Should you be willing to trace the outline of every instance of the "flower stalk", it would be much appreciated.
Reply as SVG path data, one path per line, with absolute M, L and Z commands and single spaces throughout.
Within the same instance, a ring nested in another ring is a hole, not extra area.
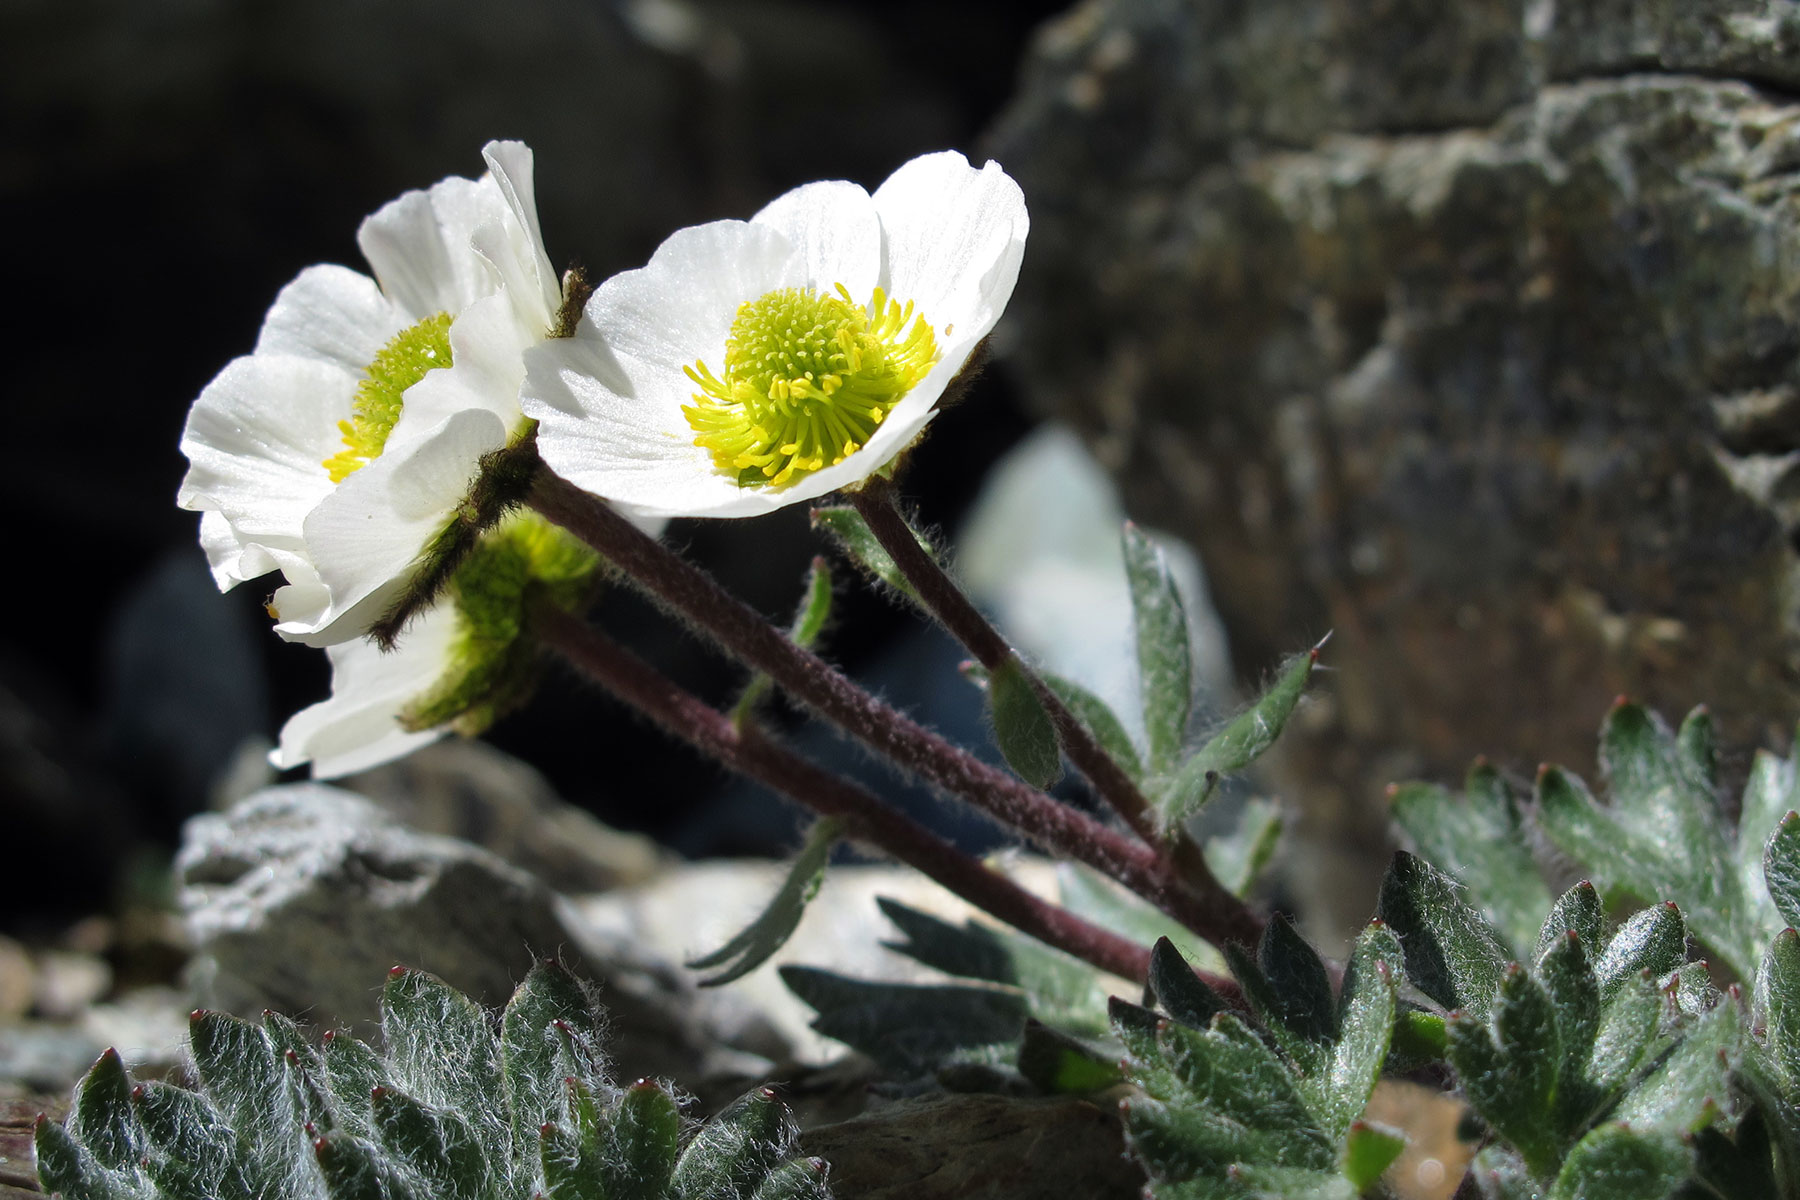
M 1163 837 L 1149 802 L 1131 778 L 1037 672 L 1033 671 L 941 566 L 919 543 L 897 502 L 891 482 L 878 473 L 849 494 L 853 505 L 933 616 L 991 673 L 1011 659 L 1049 716 L 1063 750 L 1101 798 L 1149 846 L 1168 849 L 1185 880 L 1200 891 L 1221 890 L 1199 848 L 1185 833 L 1177 833 L 1172 844 Z
M 527 502 L 543 516 L 569 530 L 603 555 L 626 580 L 694 625 L 744 665 L 765 673 L 788 693 L 901 767 L 985 811 L 1053 855 L 1082 861 L 1145 898 L 1210 942 L 1255 944 L 1263 923 L 1248 906 L 1209 878 L 1190 885 L 1179 879 L 1169 863 L 1151 848 L 1059 802 L 955 746 L 862 689 L 817 656 L 799 646 L 701 570 L 637 528 L 611 507 L 545 468 L 536 479 Z
M 539 637 L 595 683 L 669 732 L 732 769 L 760 782 L 821 815 L 845 818 L 852 836 L 868 842 L 918 870 L 977 907 L 1037 939 L 1111 973 L 1142 983 L 1148 976 L 1149 950 L 1037 897 L 889 807 L 861 787 L 828 772 L 761 734 L 753 722 L 739 722 L 697 698 L 605 635 L 559 607 L 545 606 L 535 614 L 534 629 Z

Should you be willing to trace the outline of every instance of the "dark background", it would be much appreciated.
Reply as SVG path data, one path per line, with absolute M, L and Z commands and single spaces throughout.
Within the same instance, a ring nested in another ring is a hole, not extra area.
M 176 447 L 188 404 L 230 357 L 249 351 L 268 301 L 304 265 L 327 260 L 363 268 L 353 238 L 359 220 L 404 190 L 483 169 L 478 149 L 490 137 L 524 138 L 536 149 L 540 212 L 553 259 L 604 274 L 641 264 L 662 237 L 686 223 L 748 214 L 784 189 L 815 178 L 848 178 L 871 188 L 909 156 L 950 145 L 980 158 L 982 129 L 1005 100 L 1031 29 L 1059 5 L 920 2 L 880 5 L 725 0 L 695 4 L 544 0 L 496 5 L 426 1 L 142 4 L 132 0 L 3 0 L 0 12 L 0 213 L 8 238 L 8 455 L 0 486 L 10 534 L 11 617 L 0 634 L 0 805 L 7 848 L 0 925 L 25 928 L 86 908 L 133 854 L 167 847 L 236 749 L 327 690 L 325 656 L 269 634 L 254 583 L 222 598 L 212 591 L 195 538 L 197 518 L 172 504 L 185 464 Z M 566 679 L 554 676 L 535 704 L 499 725 L 491 740 L 544 770 L 565 795 L 613 822 L 704 852 L 773 849 L 783 833 L 701 819 L 725 781 Z M 1004 370 L 993 370 L 924 444 L 906 483 L 929 523 L 952 526 L 990 464 L 1028 425 Z M 756 522 L 678 523 L 669 534 L 772 615 L 791 608 L 806 562 L 819 548 L 798 508 Z M 634 601 L 612 596 L 600 613 L 689 683 L 723 698 L 736 678 Z M 867 667 L 911 625 L 863 592 L 846 596 L 832 652 L 854 669 Z

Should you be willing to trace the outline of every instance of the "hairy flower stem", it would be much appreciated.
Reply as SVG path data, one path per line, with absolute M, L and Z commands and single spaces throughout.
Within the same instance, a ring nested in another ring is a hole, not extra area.
M 817 656 L 793 643 L 785 634 L 718 584 L 712 577 L 637 528 L 602 501 L 578 489 L 546 468 L 539 473 L 527 502 L 543 516 L 569 530 L 602 554 L 624 579 L 687 620 L 748 667 L 764 672 L 788 693 L 901 767 L 987 812 L 1055 856 L 1082 861 L 1140 895 L 1209 941 L 1255 944 L 1263 922 L 1237 898 L 1219 888 L 1220 895 L 1202 895 L 1186 888 L 1167 862 L 1148 847 L 1051 798 L 956 747 L 862 689 Z
M 859 786 L 823 770 L 805 758 L 761 735 L 752 723 L 735 723 L 729 715 L 709 706 L 597 630 L 551 604 L 534 612 L 534 631 L 587 677 L 670 733 L 723 763 L 822 815 L 846 818 L 850 835 L 866 841 L 925 874 L 965 900 L 1023 932 L 1106 971 L 1140 983 L 1148 977 L 1149 951 L 1040 899 L 886 805 Z
M 985 618 L 943 568 L 919 544 L 909 522 L 899 510 L 890 482 L 875 474 L 849 495 L 859 514 L 935 618 L 990 672 L 998 670 L 1012 658 L 1050 717 L 1064 751 L 1101 796 L 1148 844 L 1160 843 L 1149 804 L 1133 782 L 1044 681 L 1022 661 L 1001 633 Z
M 898 507 L 891 482 L 875 474 L 849 495 L 859 514 L 936 619 L 991 673 L 1012 659 L 1048 714 L 1064 751 L 1101 797 L 1146 844 L 1159 848 L 1166 845 L 1149 803 L 1131 778 L 1051 688 L 1020 657 L 941 566 L 920 545 L 910 525 Z M 1190 887 L 1203 896 L 1230 895 L 1214 877 L 1197 844 L 1178 830 L 1171 845 L 1172 858 Z

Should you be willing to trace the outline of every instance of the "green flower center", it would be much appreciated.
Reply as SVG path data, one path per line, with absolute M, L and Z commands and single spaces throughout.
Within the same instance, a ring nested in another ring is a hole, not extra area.
M 341 481 L 380 455 L 402 409 L 404 392 L 434 369 L 453 365 L 448 333 L 452 318 L 448 313 L 438 313 L 402 331 L 381 348 L 367 368 L 353 398 L 351 418 L 338 422 L 345 448 L 322 463 L 334 484 Z
M 456 629 L 448 660 L 435 685 L 409 705 L 400 718 L 406 728 L 417 730 L 448 724 L 459 733 L 475 735 L 529 696 L 542 660 L 533 642 L 523 637 L 533 597 L 539 596 L 566 611 L 577 611 L 587 601 L 600 558 L 577 538 L 530 511 L 515 510 L 485 534 L 457 569 L 448 586 L 447 602 L 456 608 Z
M 940 357 L 933 330 L 910 302 L 902 305 L 877 288 L 867 306 L 856 304 L 841 283 L 832 295 L 809 288 L 782 288 L 740 305 L 727 337 L 722 378 L 701 362 L 684 369 L 700 390 L 682 411 L 696 433 L 695 444 L 709 451 L 716 467 L 745 487 L 786 487 L 814 471 L 839 463 L 864 445 L 892 409 L 928 372 Z

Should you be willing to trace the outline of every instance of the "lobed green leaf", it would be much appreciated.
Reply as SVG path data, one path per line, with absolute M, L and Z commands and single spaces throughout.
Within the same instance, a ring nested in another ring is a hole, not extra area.
M 1321 647 L 1296 657 L 1281 670 L 1273 684 L 1248 708 L 1207 741 L 1178 770 L 1156 798 L 1158 820 L 1165 832 L 1173 830 L 1207 803 L 1223 775 L 1243 769 L 1260 757 L 1281 733 L 1301 697 L 1318 659 Z
M 1469 771 L 1461 797 L 1434 785 L 1414 783 L 1396 787 L 1391 796 L 1392 815 L 1421 855 L 1463 883 L 1472 901 L 1508 943 L 1513 957 L 1524 957 L 1551 908 L 1551 897 L 1532 859 L 1518 803 L 1496 771 L 1481 760 Z
M 1425 861 L 1405 852 L 1398 852 L 1383 881 L 1376 914 L 1401 941 L 1409 978 L 1421 992 L 1448 1010 L 1460 1009 L 1479 1017 L 1487 1016 L 1511 956 L 1497 932 L 1463 899 L 1460 885 Z
M 1048 788 L 1062 772 L 1060 747 L 1052 720 L 1016 657 L 1008 656 L 989 676 L 987 694 L 996 744 L 1009 765 L 1024 781 L 1039 789 Z
M 1689 1179 L 1693 1156 L 1691 1150 L 1678 1136 L 1662 1131 L 1639 1131 L 1620 1123 L 1600 1126 L 1580 1141 L 1567 1156 L 1550 1192 L 1550 1200 L 1664 1200 Z
M 769 960 L 789 940 L 822 884 L 833 847 L 842 836 L 847 823 L 841 818 L 827 817 L 814 822 L 799 853 L 770 902 L 757 918 L 718 950 L 685 963 L 691 969 L 724 968 L 700 981 L 700 987 L 719 986 L 743 977 Z
M 670 1179 L 674 1193 L 686 1200 L 746 1200 L 786 1156 L 795 1134 L 790 1118 L 772 1090 L 765 1088 L 752 1091 L 731 1104 L 696 1134 L 680 1155 Z
M 1123 528 L 1122 544 L 1133 613 L 1141 701 L 1152 772 L 1164 773 L 1175 765 L 1185 737 L 1193 695 L 1190 636 L 1183 602 L 1160 547 L 1143 531 L 1128 521 Z

